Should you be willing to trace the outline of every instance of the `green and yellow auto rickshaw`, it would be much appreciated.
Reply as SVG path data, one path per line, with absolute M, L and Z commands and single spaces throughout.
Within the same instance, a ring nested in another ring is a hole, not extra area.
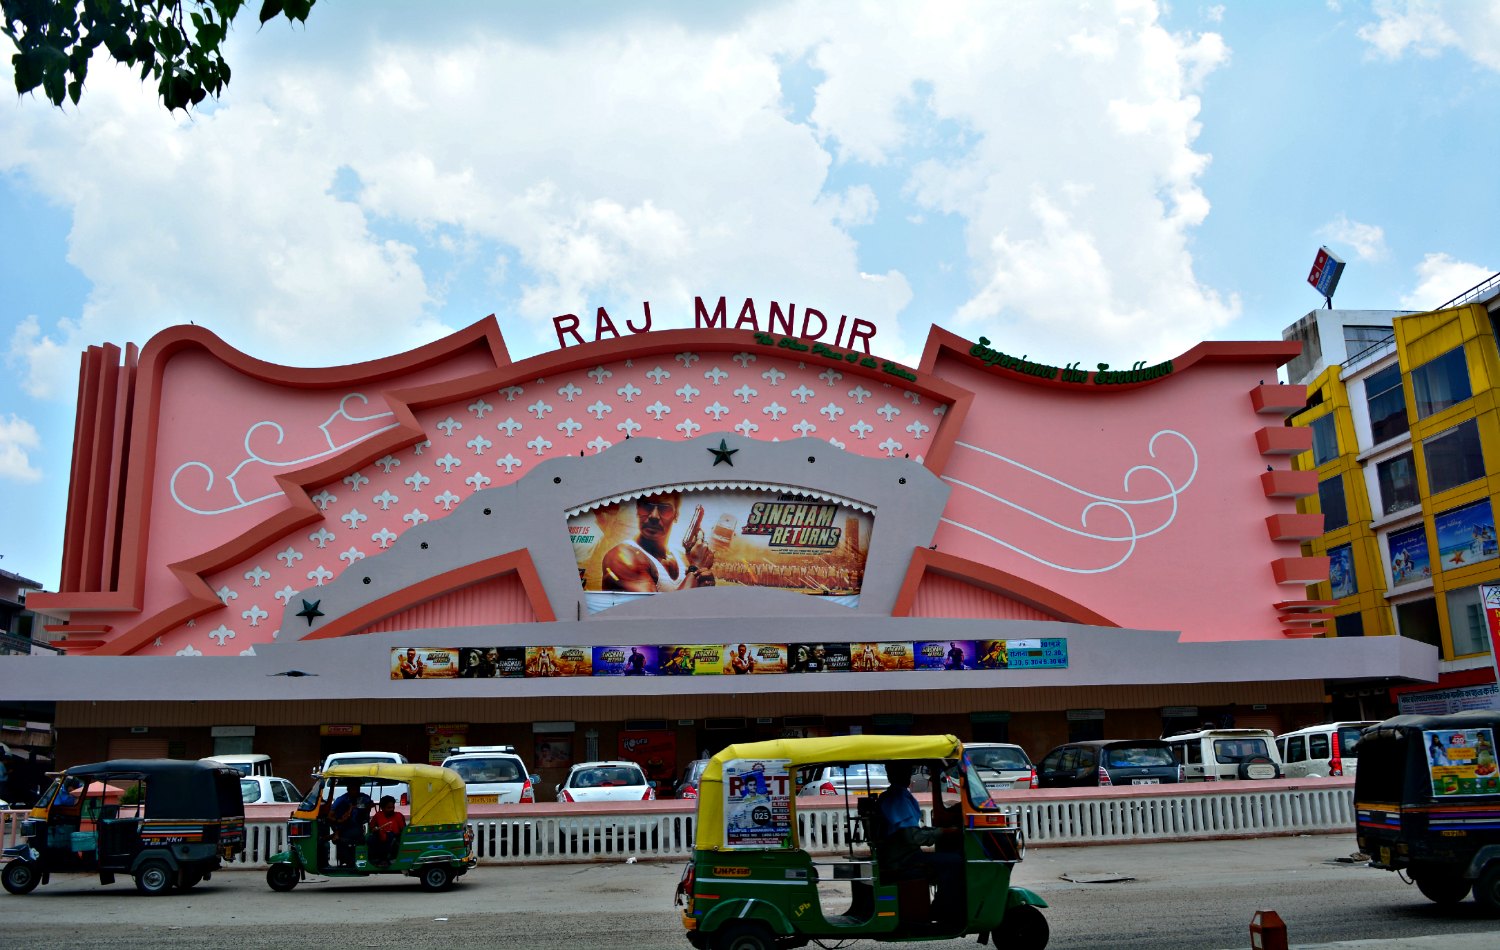
M 971 936 L 1016 950 L 1042 950 L 1050 933 L 1040 909 L 1047 903 L 1034 892 L 1010 884 L 1011 872 L 1022 856 L 1023 844 L 1013 817 L 996 806 L 959 741 L 952 736 L 846 736 L 764 741 L 729 746 L 711 759 L 701 779 L 693 856 L 677 889 L 689 942 L 700 950 L 757 950 L 803 946 L 811 940 L 865 939 L 890 942 Z M 878 775 L 877 763 L 898 783 L 909 770 L 925 771 L 931 778 L 932 826 L 938 850 L 917 861 L 889 826 L 876 786 L 839 797 L 843 812 L 832 816 L 840 834 L 830 835 L 811 809 L 799 817 L 799 807 L 821 799 L 799 793 L 797 776 L 821 772 L 815 766 L 845 766 L 848 774 Z M 836 854 L 810 853 L 824 838 L 845 842 Z M 942 879 L 935 901 L 930 886 Z M 941 889 L 957 885 L 957 895 Z
M 289 850 L 272 856 L 266 879 L 273 891 L 290 891 L 310 873 L 330 878 L 361 878 L 379 874 L 399 874 L 416 877 L 426 891 L 443 890 L 478 863 L 473 850 L 473 836 L 467 825 L 467 800 L 465 782 L 451 769 L 421 764 L 383 764 L 335 765 L 320 773 L 311 791 L 289 818 Z M 351 786 L 357 791 L 382 784 L 409 786 L 409 814 L 387 861 L 377 863 L 370 855 L 367 842 L 352 847 L 353 862 L 345 866 L 333 865 L 330 854 L 335 831 L 331 817 L 335 801 Z

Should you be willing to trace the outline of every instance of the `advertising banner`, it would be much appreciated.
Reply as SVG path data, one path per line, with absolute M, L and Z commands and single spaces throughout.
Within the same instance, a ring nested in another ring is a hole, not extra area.
M 669 791 L 675 768 L 676 758 L 676 732 L 668 730 L 627 730 L 619 732 L 618 745 L 620 758 L 635 762 L 641 766 L 649 781 L 657 781 L 658 797 Z
M 1334 599 L 1353 596 L 1358 590 L 1352 555 L 1352 547 L 1347 544 L 1330 548 L 1327 553 L 1330 559 L 1330 572 L 1331 594 Z
M 536 757 L 536 766 L 540 769 L 566 768 L 572 764 L 572 754 L 573 740 L 571 736 L 538 736 L 535 741 Z
M 525 647 L 525 677 L 530 678 L 592 676 L 592 647 L 543 645 Z
M 851 607 L 857 605 L 874 516 L 851 506 L 801 495 L 751 489 L 706 488 L 644 495 L 583 512 L 569 519 L 569 534 L 590 612 L 597 612 L 638 597 L 710 586 L 748 586 L 778 589 L 822 597 Z
M 1066 668 L 1068 664 L 1067 640 L 1062 638 L 1011 640 L 1007 642 L 1010 669 Z
M 851 657 L 850 644 L 846 643 L 815 643 L 789 645 L 789 671 L 796 673 L 831 672 L 847 672 L 851 670 Z
M 977 669 L 978 654 L 977 641 L 927 641 L 915 643 L 913 651 L 914 667 L 919 670 L 934 670 L 957 671 Z
M 728 647 L 720 644 L 704 644 L 688 645 L 679 644 L 660 647 L 661 662 L 660 671 L 662 675 L 718 675 L 724 672 Z
M 1480 585 L 1481 601 L 1486 619 L 1490 642 L 1492 663 L 1495 669 L 1496 683 L 1500 685 L 1500 586 Z
M 790 797 L 792 789 L 789 759 L 751 760 L 736 759 L 723 764 L 724 810 L 724 843 L 726 848 L 758 848 L 789 845 L 791 840 Z
M 1401 715 L 1442 715 L 1471 710 L 1500 710 L 1500 685 L 1492 683 L 1477 686 L 1459 687 L 1403 693 L 1398 696 L 1398 710 Z
M 1413 528 L 1391 533 L 1386 537 L 1390 560 L 1393 586 L 1416 582 L 1431 577 L 1431 568 L 1425 529 L 1420 525 Z
M 1441 569 L 1448 570 L 1495 558 L 1500 554 L 1496 539 L 1493 514 L 1490 499 L 1485 499 L 1467 506 L 1438 514 L 1434 518 Z
M 659 647 L 652 645 L 632 645 L 630 646 L 597 646 L 593 648 L 592 671 L 595 676 L 624 675 L 629 676 L 653 676 L 659 674 Z
M 460 669 L 459 651 L 454 648 L 406 647 L 391 649 L 391 661 L 390 678 L 394 680 L 405 679 L 445 679 L 457 677 Z
M 855 672 L 880 672 L 916 669 L 913 654 L 913 644 L 908 642 L 887 642 L 885 643 L 854 643 L 850 645 L 852 654 L 851 669 Z
M 786 644 L 739 643 L 726 650 L 726 661 L 722 672 L 726 674 L 764 674 L 785 673 L 788 669 L 788 648 Z
M 428 724 L 425 729 L 428 739 L 428 764 L 440 765 L 453 748 L 466 744 L 468 725 L 461 724 Z
M 1500 777 L 1497 772 L 1493 732 L 1488 728 L 1423 731 L 1423 740 L 1429 761 L 1430 775 L 1434 797 L 1500 796 Z

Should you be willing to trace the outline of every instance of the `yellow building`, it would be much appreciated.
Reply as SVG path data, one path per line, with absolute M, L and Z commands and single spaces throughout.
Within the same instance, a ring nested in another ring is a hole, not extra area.
M 1313 429 L 1312 449 L 1296 456 L 1297 471 L 1317 471 L 1318 491 L 1299 502 L 1299 511 L 1325 516 L 1321 535 L 1305 541 L 1306 554 L 1330 558 L 1330 581 L 1309 586 L 1309 597 L 1327 602 L 1323 634 L 1335 637 L 1401 635 L 1438 646 L 1442 658 L 1439 688 L 1378 690 L 1376 684 L 1333 699 L 1361 700 L 1345 704 L 1350 714 L 1381 712 L 1380 699 L 1396 704 L 1402 712 L 1500 706 L 1481 600 L 1480 584 L 1500 584 L 1500 546 L 1496 546 L 1495 495 L 1500 491 L 1500 274 L 1451 304 L 1430 312 L 1391 316 L 1384 328 L 1371 312 L 1316 311 L 1286 334 L 1319 317 L 1325 340 L 1330 326 L 1343 326 L 1346 358 L 1319 368 L 1317 359 L 1290 368 L 1294 382 L 1305 381 L 1310 388 L 1307 408 L 1292 416 L 1288 423 Z M 1297 370 L 1311 371 L 1304 381 L 1294 378 Z

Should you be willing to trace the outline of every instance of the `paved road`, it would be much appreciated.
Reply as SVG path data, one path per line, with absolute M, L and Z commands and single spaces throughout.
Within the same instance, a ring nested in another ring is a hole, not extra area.
M 138 897 L 126 879 L 108 888 L 82 876 L 59 877 L 24 898 L 0 894 L 0 947 L 225 948 L 244 950 L 330 945 L 345 948 L 511 947 L 541 950 L 606 947 L 640 950 L 687 950 L 671 899 L 680 864 L 615 864 L 479 868 L 448 893 L 425 894 L 411 880 L 393 877 L 357 882 L 307 882 L 288 895 L 268 891 L 261 871 L 224 871 L 189 894 L 154 899 Z M 1479 915 L 1471 901 L 1445 914 L 1392 874 L 1336 861 L 1354 850 L 1348 835 L 1215 842 L 1032 849 L 1015 877 L 1047 898 L 1055 950 L 1107 947 L 1197 950 L 1248 947 L 1248 922 L 1256 908 L 1272 907 L 1287 921 L 1294 946 L 1346 940 L 1381 940 L 1387 949 L 1397 937 L 1439 937 L 1442 949 L 1491 947 L 1498 924 Z M 1064 875 L 1085 878 L 1127 875 L 1135 879 L 1113 883 L 1072 883 Z M 972 939 L 926 944 L 938 948 L 974 947 Z M 859 942 L 850 947 L 873 950 L 875 943 Z

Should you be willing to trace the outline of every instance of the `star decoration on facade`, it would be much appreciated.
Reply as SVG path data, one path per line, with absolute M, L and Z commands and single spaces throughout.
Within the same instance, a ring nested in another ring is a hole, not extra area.
M 311 602 L 304 599 L 302 601 L 303 609 L 295 615 L 307 618 L 308 626 L 311 627 L 315 619 L 325 615 L 319 608 L 321 600 Z
M 721 438 L 720 446 L 716 448 L 712 447 L 706 449 L 714 455 L 714 467 L 723 462 L 733 467 L 732 455 L 740 450 L 728 448 L 726 441 Z

